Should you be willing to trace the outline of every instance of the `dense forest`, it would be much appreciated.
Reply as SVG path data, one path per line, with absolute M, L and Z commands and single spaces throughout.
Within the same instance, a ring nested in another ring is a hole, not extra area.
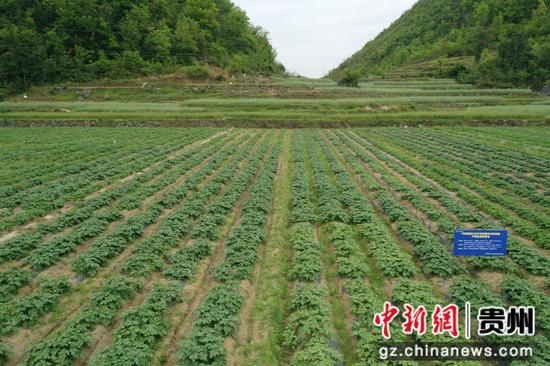
M 459 63 L 444 71 L 442 77 L 450 77 L 484 86 L 529 86 L 537 90 L 550 80 L 550 0 L 420 0 L 412 8 L 377 37 L 330 74 L 334 78 L 340 78 L 345 74 L 356 73 L 363 77 L 369 75 L 385 75 L 401 66 L 428 60 L 441 60 L 461 56 L 470 56 L 475 61 L 471 63 Z
M 282 67 L 275 61 L 275 53 L 264 31 L 250 24 L 246 14 L 228 0 L 1 0 L 0 5 L 0 94 L 23 90 L 31 85 L 64 81 L 86 81 L 102 78 L 123 78 L 155 73 L 166 73 L 188 65 L 190 74 L 201 74 L 200 64 L 219 66 L 231 72 L 252 72 L 269 74 L 280 71 Z

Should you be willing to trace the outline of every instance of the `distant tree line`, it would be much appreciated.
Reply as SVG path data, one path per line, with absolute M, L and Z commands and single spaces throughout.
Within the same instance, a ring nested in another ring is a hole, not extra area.
M 281 71 L 282 66 L 276 62 L 276 56 L 265 32 L 251 25 L 246 14 L 229 0 L 1 0 L 0 8 L 0 94 L 23 90 L 31 85 L 65 81 L 88 81 L 100 78 L 125 78 L 154 73 L 170 72 L 180 66 L 201 63 L 223 67 L 232 72 L 272 74 Z
M 550 0 L 421 0 L 375 39 L 330 74 L 334 77 L 339 77 L 345 70 L 354 69 L 363 75 L 374 74 L 383 75 L 400 66 L 414 61 L 433 60 L 444 57 L 470 56 L 475 58 L 474 65 L 456 65 L 444 75 L 481 85 L 523 86 L 527 85 L 537 90 L 550 80 Z

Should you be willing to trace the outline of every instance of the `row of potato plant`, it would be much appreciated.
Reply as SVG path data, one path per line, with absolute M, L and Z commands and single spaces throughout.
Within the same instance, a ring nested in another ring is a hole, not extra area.
M 226 353 L 224 343 L 225 339 L 231 335 L 239 323 L 239 313 L 244 299 L 240 292 L 239 282 L 249 277 L 258 257 L 257 253 L 258 247 L 264 240 L 264 229 L 271 204 L 273 186 L 281 150 L 281 137 L 279 136 L 274 146 L 265 161 L 259 156 L 253 158 L 257 163 L 250 165 L 255 169 L 261 169 L 259 174 L 255 173 L 246 181 L 239 182 L 242 188 L 249 186 L 255 178 L 246 202 L 243 208 L 239 225 L 233 229 L 227 237 L 226 244 L 225 261 L 213 269 L 214 277 L 218 283 L 208 293 L 207 297 L 199 306 L 194 316 L 194 323 L 188 336 L 182 343 L 178 357 L 178 365 L 198 365 L 225 364 Z
M 26 256 L 28 252 L 34 249 L 43 242 L 46 235 L 57 233 L 73 226 L 81 224 L 93 216 L 96 211 L 111 204 L 113 202 L 122 197 L 128 197 L 128 195 L 136 190 L 139 192 L 143 183 L 163 173 L 167 167 L 161 166 L 147 173 L 136 176 L 126 184 L 107 191 L 102 193 L 97 197 L 86 202 L 81 206 L 69 212 L 61 214 L 56 220 L 38 225 L 36 231 L 20 235 L 14 238 L 9 240 L 0 246 L 0 263 L 12 260 L 20 259 Z M 209 148 L 205 149 L 204 148 L 200 154 L 196 154 L 202 150 L 198 147 L 188 151 L 181 156 L 185 159 L 182 165 L 182 171 L 187 171 L 197 165 L 211 154 L 220 148 L 215 143 Z M 151 191 L 146 191 L 148 195 L 152 194 L 167 185 L 173 182 L 181 173 L 179 172 L 172 177 L 161 179 L 155 186 L 155 190 Z
M 187 194 L 187 185 L 181 185 L 173 188 L 154 201 L 151 205 L 142 212 L 129 218 L 114 229 L 113 232 L 97 239 L 93 242 L 91 248 L 79 255 L 77 259 L 72 263 L 72 269 L 80 275 L 91 276 L 95 275 L 99 269 L 107 264 L 110 259 L 118 255 L 133 241 L 141 237 L 146 227 L 156 222 L 163 211 L 177 205 Z M 186 180 L 186 184 L 194 184 L 193 182 L 202 180 L 213 171 L 221 166 L 224 161 L 230 158 L 237 148 L 237 145 L 228 145 L 220 151 L 218 155 L 202 167 L 201 169 Z
M 152 152 L 142 151 L 137 151 L 128 159 L 123 151 L 120 158 L 109 159 L 105 164 L 99 165 L 96 171 L 87 172 L 86 176 L 71 175 L 61 181 L 49 183 L 40 188 L 22 192 L 11 197 L 15 205 L 23 210 L 12 218 L 0 221 L 0 230 L 4 230 L 17 225 L 21 225 L 36 217 L 42 216 L 54 210 L 62 208 L 68 200 L 76 200 L 84 197 L 98 190 L 107 184 L 121 178 L 126 177 L 151 165 L 176 149 L 183 147 L 179 144 L 171 148 L 151 147 Z
M 208 181 L 192 180 L 184 184 L 188 191 L 192 193 L 183 204 L 166 218 L 155 233 L 141 241 L 135 248 L 130 256 L 122 263 L 121 270 L 125 273 L 135 276 L 147 276 L 154 272 L 161 270 L 165 264 L 164 260 L 167 252 L 178 245 L 183 237 L 190 233 L 194 221 L 203 214 L 204 208 L 210 199 L 216 195 L 223 185 L 228 183 L 233 176 L 241 159 L 252 149 L 255 139 L 247 142 L 235 156 L 218 172 Z
M 172 282 L 167 283 L 156 283 L 149 293 L 144 303 L 127 311 L 123 315 L 119 326 L 115 329 L 112 343 L 104 349 L 100 349 L 90 360 L 88 364 L 92 366 L 131 365 L 149 365 L 154 356 L 158 341 L 166 336 L 169 326 L 166 320 L 166 314 L 170 306 L 181 300 L 180 294 L 181 288 L 179 284 Z
M 453 257 L 448 249 L 419 221 L 415 218 L 390 194 L 359 166 L 359 175 L 369 189 L 375 193 L 376 197 L 388 218 L 396 224 L 399 234 L 406 240 L 410 241 L 413 245 L 414 252 L 416 256 L 423 264 L 423 271 L 428 274 L 443 277 L 450 277 L 464 271 L 460 263 Z M 344 157 L 351 159 L 350 164 L 353 164 L 353 160 L 358 159 L 364 163 L 368 164 L 368 159 L 366 159 L 366 154 L 362 153 L 356 146 L 341 136 L 338 136 L 338 140 L 332 140 L 339 151 L 343 151 L 348 150 L 350 154 Z
M 321 249 L 320 244 L 314 237 L 314 225 L 309 221 L 295 222 L 291 229 L 290 241 L 294 252 L 290 270 L 291 277 L 294 281 L 290 293 L 290 297 L 287 307 L 287 319 L 282 336 L 282 344 L 287 348 L 290 355 L 290 364 L 294 366 L 302 366 L 315 364 L 324 365 L 336 365 L 343 360 L 342 354 L 331 345 L 334 338 L 331 322 L 330 304 L 327 302 L 328 290 L 325 285 L 321 283 L 322 271 Z M 294 133 L 293 139 L 296 143 L 305 146 L 304 150 L 299 149 L 293 153 L 294 169 L 299 169 L 300 173 L 294 172 L 294 176 L 302 173 L 303 182 L 299 187 L 308 191 L 292 191 L 292 198 L 296 194 L 307 198 L 314 208 L 318 209 L 320 213 L 319 218 L 323 221 L 340 218 L 347 218 L 347 213 L 338 199 L 338 191 L 325 174 L 325 169 L 314 146 L 310 133 Z M 306 162 L 310 163 L 314 180 L 321 179 L 313 184 L 317 191 L 310 191 L 309 174 Z M 319 205 L 314 205 L 313 200 L 317 196 Z M 303 160 L 307 156 L 308 161 Z M 329 192 L 333 193 L 331 198 Z
M 451 160 L 439 157 L 432 152 L 427 152 L 424 147 L 415 146 L 412 142 L 406 146 L 413 153 L 425 155 L 441 165 L 435 164 L 428 166 L 412 162 L 414 167 L 427 174 L 433 179 L 442 183 L 447 189 L 457 192 L 459 196 L 470 204 L 500 220 L 526 238 L 534 240 L 540 247 L 547 248 L 550 242 L 546 228 L 550 227 L 550 222 L 547 214 L 542 213 L 514 198 L 492 187 L 483 186 L 490 180 L 490 175 L 478 177 L 479 182 L 464 174 L 453 164 Z M 370 137 L 369 141 L 380 148 L 390 151 L 396 157 L 410 165 L 411 157 L 404 154 L 397 154 L 386 144 Z M 517 216 L 508 212 L 513 211 Z
M 141 288 L 141 284 L 118 276 L 114 276 L 103 281 L 99 287 L 92 296 L 89 302 L 84 305 L 74 317 L 55 331 L 30 347 L 26 352 L 27 356 L 22 364 L 26 366 L 40 365 L 45 366 L 66 366 L 73 365 L 75 360 L 81 356 L 83 350 L 91 341 L 91 332 L 99 326 L 107 327 L 113 324 L 117 316 L 118 310 L 129 300 L 134 297 L 137 291 Z
M 521 267 L 525 269 L 530 273 L 535 275 L 550 276 L 550 259 L 543 253 L 523 243 L 512 235 L 509 239 L 508 253 L 511 259 Z M 466 192 L 456 188 L 456 184 L 447 179 L 443 178 L 444 174 L 431 174 L 424 165 L 417 166 L 413 166 L 424 173 L 428 173 L 428 177 L 437 181 L 448 189 L 458 191 L 458 195 L 470 204 L 483 210 L 489 213 L 494 217 L 499 218 L 491 209 L 491 204 L 470 193 L 465 194 Z M 502 268 L 502 271 L 510 266 L 500 266 L 503 261 L 498 259 L 484 260 L 473 259 L 468 261 L 480 265 L 489 266 L 494 269 Z M 490 228 L 496 224 L 489 221 L 480 224 L 479 227 L 484 228 Z M 402 155 L 395 155 L 401 160 L 410 163 L 409 157 Z M 361 153 L 363 158 L 368 159 L 365 153 Z

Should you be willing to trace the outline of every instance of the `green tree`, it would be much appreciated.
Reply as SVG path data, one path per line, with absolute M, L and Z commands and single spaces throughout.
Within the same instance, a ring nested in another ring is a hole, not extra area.
M 250 72 L 278 72 L 280 68 L 275 59 L 275 53 L 266 36 L 251 26 L 245 13 L 228 0 L 37 0 L 0 0 L 0 80 L 2 93 L 23 90 L 31 85 L 66 80 L 89 80 L 102 77 L 129 77 L 146 73 L 174 72 L 175 68 L 192 65 L 199 61 L 222 67 L 234 66 L 232 61 L 239 59 L 238 65 Z
M 12 88 L 19 91 L 27 89 L 35 80 L 41 81 L 43 72 L 43 63 L 45 56 L 44 49 L 40 38 L 38 34 L 32 30 L 28 29 L 23 29 L 14 25 L 11 25 L 0 29 L 0 79 Z
M 167 25 L 162 25 L 158 28 L 153 30 L 147 34 L 144 40 L 144 50 L 146 58 L 155 60 L 160 61 L 164 60 L 170 56 L 170 52 L 172 47 L 171 40 L 171 32 Z

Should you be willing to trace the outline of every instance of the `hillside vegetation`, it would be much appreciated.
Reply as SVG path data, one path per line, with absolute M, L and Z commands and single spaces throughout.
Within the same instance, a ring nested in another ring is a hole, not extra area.
M 330 74 L 334 78 L 339 78 L 346 73 L 357 72 L 364 76 L 369 75 L 394 76 L 396 69 L 403 71 L 398 76 L 438 76 L 450 77 L 484 86 L 499 86 L 521 85 L 539 89 L 550 79 L 550 13 L 549 0 L 420 0 L 412 8 L 377 37 Z
M 20 1 L 16 0 L 8 0 L 0 2 L 0 95 L 23 90 L 32 85 L 65 81 L 89 81 L 105 77 L 118 79 L 148 74 L 170 73 L 182 66 L 189 66 L 187 72 L 191 77 L 205 76 L 209 71 L 196 63 L 219 66 L 231 72 L 256 72 L 270 74 L 282 69 L 275 61 L 275 53 L 268 40 L 266 33 L 250 24 L 246 14 L 229 0 L 77 0 Z

